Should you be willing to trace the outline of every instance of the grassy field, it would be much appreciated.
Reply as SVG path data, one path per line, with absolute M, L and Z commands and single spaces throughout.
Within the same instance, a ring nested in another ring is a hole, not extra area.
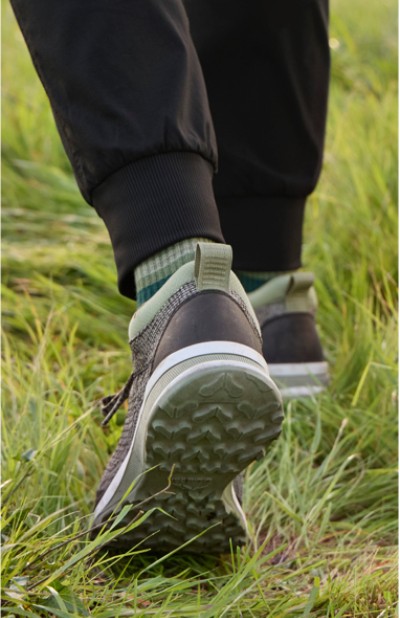
M 305 267 L 313 269 L 318 278 L 319 324 L 333 378 L 328 392 L 315 401 L 287 404 L 283 434 L 264 462 L 247 471 L 245 508 L 253 524 L 253 543 L 241 551 L 217 558 L 167 557 L 156 560 L 139 553 L 120 559 L 97 551 L 105 536 L 90 542 L 85 535 L 99 478 L 119 435 L 124 413 L 114 418 L 107 430 L 102 430 L 96 400 L 120 387 L 131 371 L 126 329 L 133 310 L 132 303 L 118 295 L 111 249 L 101 221 L 79 196 L 44 96 L 7 3 L 3 3 L 3 425 L 2 611 L 4 616 L 92 616 L 98 618 L 134 616 L 282 618 L 287 617 L 391 617 L 397 615 L 397 242 L 397 11 L 395 0 L 333 0 L 331 25 L 332 79 L 324 170 L 317 191 L 310 200 L 307 215 L 304 254 Z

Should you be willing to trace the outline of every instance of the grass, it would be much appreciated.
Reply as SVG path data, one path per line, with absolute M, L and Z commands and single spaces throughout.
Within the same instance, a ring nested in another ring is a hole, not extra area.
M 99 478 L 119 435 L 123 417 L 115 417 L 107 430 L 101 429 L 96 400 L 120 387 L 130 371 L 126 331 L 133 304 L 117 294 L 112 254 L 103 224 L 80 197 L 58 138 L 46 99 L 32 68 L 9 6 L 3 3 L 3 401 L 2 599 L 4 616 L 92 616 L 98 618 L 131 616 L 272 617 L 363 617 L 388 618 L 397 615 L 397 355 L 397 8 L 394 0 L 351 1 L 333 0 L 331 22 L 332 78 L 325 162 L 320 182 L 308 205 L 303 262 L 317 274 L 320 330 L 332 370 L 332 382 L 327 393 L 314 402 L 299 401 L 288 404 L 283 435 L 263 462 L 247 471 L 245 505 L 253 526 L 253 543 L 241 551 L 219 557 L 170 556 L 155 560 L 135 551 L 123 558 L 102 554 L 101 545 L 114 531 L 103 533 L 92 542 L 85 535 Z

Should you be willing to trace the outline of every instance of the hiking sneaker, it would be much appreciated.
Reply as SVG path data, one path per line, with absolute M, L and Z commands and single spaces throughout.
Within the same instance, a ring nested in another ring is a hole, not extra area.
M 268 363 L 270 375 L 280 388 L 284 398 L 293 398 L 316 395 L 325 389 L 329 381 L 328 364 L 325 360 L 315 323 L 315 317 L 317 306 L 317 299 L 314 287 L 314 274 L 306 272 L 297 272 L 275 277 L 255 291 L 249 294 L 249 298 L 255 311 L 261 327 L 263 339 L 263 353 Z
M 94 518 L 96 530 L 119 512 L 123 525 L 128 525 L 141 510 L 149 515 L 139 525 L 121 533 L 113 546 L 127 550 L 135 546 L 165 553 L 186 544 L 185 552 L 222 553 L 245 541 L 247 529 L 246 519 L 234 489 L 234 481 L 250 463 L 264 456 L 267 448 L 280 433 L 283 416 L 282 398 L 269 373 L 262 351 L 261 333 L 254 312 L 236 275 L 231 270 L 232 254 L 230 246 L 209 243 L 198 243 L 195 261 L 183 265 L 151 299 L 138 309 L 131 321 L 129 335 L 135 368 L 127 384 L 118 395 L 105 399 L 106 422 L 129 396 L 128 412 L 120 441 L 105 471 L 98 490 Z M 132 504 L 128 516 L 122 517 L 121 508 Z

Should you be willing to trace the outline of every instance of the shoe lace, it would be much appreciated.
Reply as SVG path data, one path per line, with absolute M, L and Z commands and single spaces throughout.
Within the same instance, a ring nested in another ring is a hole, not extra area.
M 105 418 L 104 418 L 100 426 L 106 426 L 117 411 L 128 398 L 133 383 L 136 378 L 146 370 L 146 366 L 139 370 L 133 370 L 126 383 L 116 394 L 103 397 L 100 401 L 101 411 Z
M 130 391 L 133 381 L 139 372 L 133 371 L 125 384 L 116 394 L 107 396 L 102 398 L 100 402 L 101 407 L 101 411 L 105 418 L 104 418 L 100 426 L 106 426 L 117 411 L 124 402 L 128 399 Z

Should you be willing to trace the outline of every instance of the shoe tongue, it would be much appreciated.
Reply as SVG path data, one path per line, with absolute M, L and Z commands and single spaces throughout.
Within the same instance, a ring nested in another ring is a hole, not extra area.
M 229 291 L 229 286 L 232 263 L 233 256 L 232 249 L 229 245 L 225 245 L 214 243 L 203 243 L 201 242 L 197 244 L 194 270 L 196 286 L 198 290 L 213 289 Z

